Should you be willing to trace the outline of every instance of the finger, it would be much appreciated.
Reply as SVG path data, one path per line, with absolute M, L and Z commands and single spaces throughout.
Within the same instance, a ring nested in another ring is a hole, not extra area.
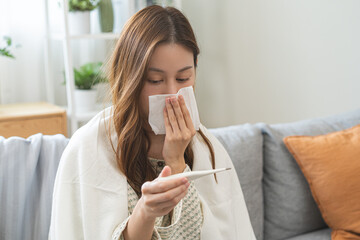
M 169 121 L 169 117 L 167 112 L 167 108 L 165 106 L 164 111 L 164 117 L 165 129 L 166 133 L 172 133 L 173 131 L 173 130 Z
M 180 106 L 183 114 L 186 125 L 192 132 L 196 130 L 195 129 L 189 112 L 187 107 L 185 103 L 184 97 L 181 95 L 179 95 L 180 102 Z
M 167 208 L 163 208 L 161 209 L 157 208 L 153 211 L 160 217 L 161 216 L 164 216 L 168 214 L 172 211 L 174 207 L 169 207 Z
M 180 131 L 179 128 L 177 120 L 172 106 L 170 102 L 170 99 L 167 99 L 166 102 L 166 107 L 168 115 L 169 121 L 174 133 L 178 133 Z
M 153 209 L 155 209 L 159 211 L 164 212 L 169 211 L 169 212 L 186 196 L 188 191 L 186 190 L 174 198 L 170 201 L 160 203 L 153 207 Z
M 188 184 L 185 184 L 176 188 L 170 190 L 164 193 L 162 193 L 156 194 L 156 202 L 160 203 L 159 204 L 159 207 L 162 208 L 171 206 L 172 204 L 176 205 L 187 193 L 188 188 L 190 184 L 191 183 L 186 183 Z
M 171 168 L 169 166 L 165 166 L 159 175 L 159 177 L 164 177 L 172 175 L 171 174 Z
M 183 192 L 177 196 L 171 201 L 169 201 L 161 203 L 157 206 L 154 208 L 163 209 L 168 209 L 172 210 L 187 194 L 188 192 L 187 190 Z
M 179 103 L 180 100 L 176 99 L 178 98 L 173 98 L 171 101 L 171 103 L 173 107 L 175 114 L 176 117 L 181 131 L 187 128 L 183 115 L 182 110 Z
M 176 193 L 174 192 L 171 194 L 175 194 L 176 195 L 170 195 L 169 191 L 165 194 L 166 193 L 153 194 L 147 195 L 147 205 L 153 209 L 155 211 L 161 211 L 166 208 L 171 208 L 171 209 L 177 205 L 181 199 L 185 197 L 188 191 L 188 186 L 191 184 L 186 184 L 188 185 L 182 186 L 179 188 L 184 187 L 186 188 Z
M 157 214 L 158 213 L 159 216 L 164 216 L 168 214 L 174 209 L 177 204 L 174 204 L 176 205 L 172 205 L 167 207 L 162 208 L 158 207 L 154 208 L 154 212 L 155 210 Z
M 142 192 L 145 194 L 154 194 L 161 193 L 165 192 L 182 185 L 186 184 L 189 181 L 185 177 L 181 178 L 168 180 L 159 180 L 158 178 L 151 182 L 147 182 L 143 184 L 142 188 Z

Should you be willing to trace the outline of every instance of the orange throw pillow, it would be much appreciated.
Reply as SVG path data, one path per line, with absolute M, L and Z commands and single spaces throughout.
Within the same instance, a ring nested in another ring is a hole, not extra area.
M 313 196 L 318 206 L 325 221 L 332 230 L 332 239 L 341 240 L 350 240 L 360 239 L 360 125 L 345 130 L 317 136 L 288 136 L 283 139 L 286 146 L 297 162 L 309 184 Z

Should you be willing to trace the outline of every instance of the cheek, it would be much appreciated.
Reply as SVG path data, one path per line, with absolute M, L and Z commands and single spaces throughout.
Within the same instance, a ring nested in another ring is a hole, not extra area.
M 146 99 L 143 101 L 145 102 L 144 107 L 145 108 L 144 111 L 147 117 L 149 114 L 149 99 L 147 96 Z
M 148 101 L 145 100 L 147 99 L 143 97 L 140 102 L 140 106 L 142 113 L 146 115 L 148 107 Z
M 143 117 L 148 117 L 149 109 L 149 103 L 148 96 L 143 96 L 140 103 L 141 104 L 140 108 L 141 106 L 141 112 L 142 110 Z
M 148 117 L 149 109 L 149 96 L 152 95 L 149 91 L 148 92 L 146 88 L 141 92 L 140 99 L 140 108 L 143 115 L 143 117 Z
M 187 82 L 185 85 L 187 87 L 192 86 L 194 89 L 195 83 L 195 78 L 193 78 L 188 81 Z

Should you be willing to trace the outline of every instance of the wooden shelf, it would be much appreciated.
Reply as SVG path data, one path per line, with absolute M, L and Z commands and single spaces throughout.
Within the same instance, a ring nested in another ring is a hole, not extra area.
M 83 112 L 77 112 L 74 117 L 74 120 L 75 118 L 77 122 L 84 122 L 88 121 L 95 116 L 100 112 L 106 108 L 112 105 L 110 104 L 112 103 L 108 103 L 104 104 L 98 104 L 96 105 L 94 110 Z M 60 106 L 64 109 L 67 110 L 67 106 Z M 71 113 L 68 112 L 68 117 L 71 118 Z
M 41 102 L 39 103 L 34 103 L 12 104 L 0 105 L 0 136 L 6 137 L 17 136 L 26 138 L 34 134 L 39 133 L 46 135 L 62 134 L 67 137 L 67 121 L 65 109 L 59 107 L 45 102 Z
M 113 40 L 118 39 L 120 34 L 116 33 L 99 33 L 95 34 L 89 34 L 73 35 L 69 35 L 69 39 L 71 40 L 90 39 L 98 39 L 105 40 L 103 39 Z M 51 34 L 51 39 L 58 40 L 65 40 L 66 38 L 67 37 L 63 34 L 53 34 L 52 36 Z

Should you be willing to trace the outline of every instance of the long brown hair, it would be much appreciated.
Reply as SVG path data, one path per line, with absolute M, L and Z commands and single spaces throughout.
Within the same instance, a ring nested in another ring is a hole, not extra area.
M 113 107 L 113 116 L 112 120 L 114 124 L 118 139 L 116 149 L 113 147 L 120 170 L 127 178 L 127 180 L 138 196 L 141 196 L 141 186 L 146 181 L 151 181 L 157 177 L 147 158 L 147 154 L 151 143 L 148 135 L 143 127 L 144 120 L 141 116 L 139 98 L 147 72 L 148 65 L 152 54 L 155 48 L 161 43 L 175 43 L 183 45 L 192 51 L 194 56 L 194 65 L 196 68 L 199 49 L 193 31 L 189 22 L 183 14 L 177 9 L 170 7 L 164 8 L 160 6 L 155 5 L 144 8 L 138 12 L 127 21 L 117 42 L 109 63 L 108 77 L 110 82 Z M 214 169 L 215 167 L 215 158 L 213 148 L 210 142 L 201 130 L 198 130 L 207 145 L 211 155 L 211 162 Z M 186 162 L 192 169 L 193 163 L 193 152 L 189 144 L 185 151 L 184 156 Z

